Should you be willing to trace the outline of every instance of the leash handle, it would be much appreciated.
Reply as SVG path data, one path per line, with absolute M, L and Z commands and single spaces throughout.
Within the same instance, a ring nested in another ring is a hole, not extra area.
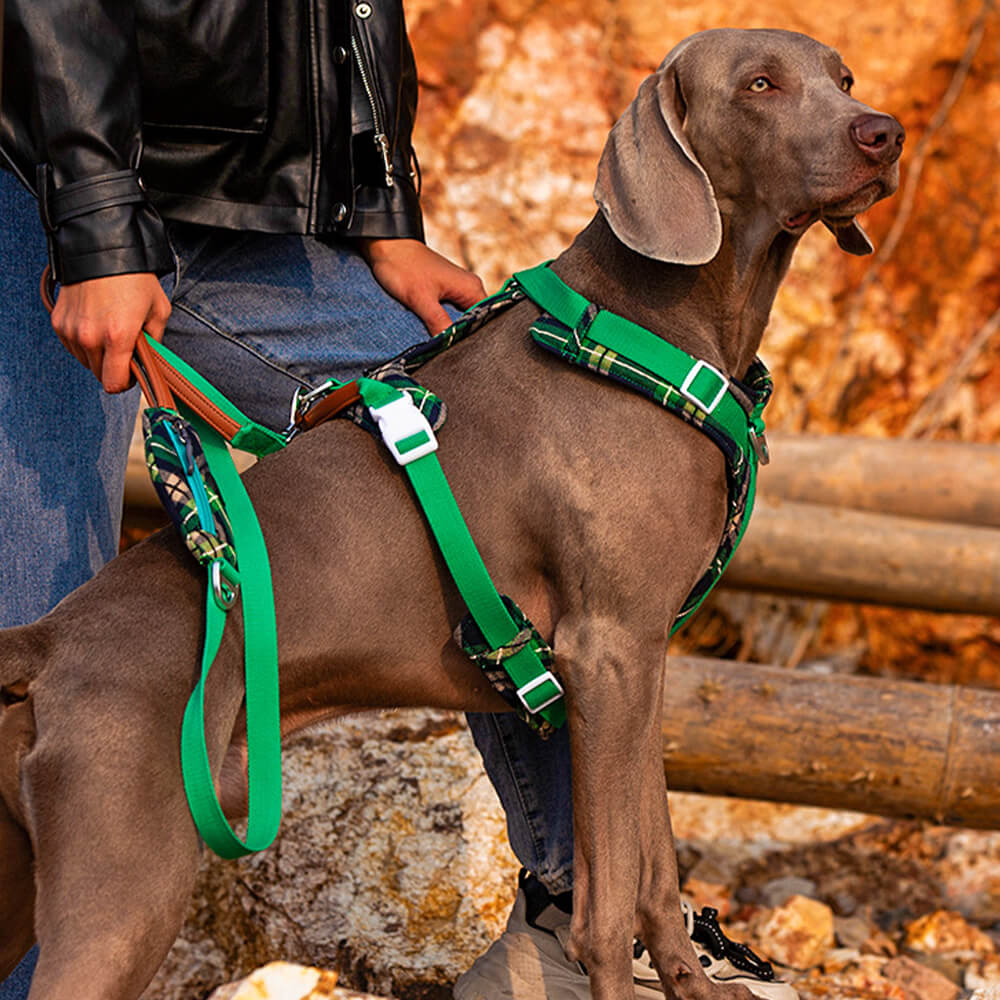
M 130 361 L 130 368 L 140 387 L 149 406 L 160 406 L 176 410 L 176 404 L 168 384 L 162 375 L 151 351 L 142 336 L 136 342 L 133 356 Z M 50 265 L 46 264 L 41 275 L 39 289 L 40 297 L 45 308 L 51 314 L 55 308 L 56 298 L 56 283 Z

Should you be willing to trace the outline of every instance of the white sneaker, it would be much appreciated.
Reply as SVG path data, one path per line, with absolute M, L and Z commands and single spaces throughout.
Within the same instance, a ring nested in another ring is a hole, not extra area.
M 570 893 L 553 898 L 530 872 L 521 871 L 519 890 L 505 931 L 454 985 L 453 997 L 460 1000 L 591 1000 L 589 980 L 582 965 L 567 958 L 564 947 L 569 935 Z M 716 982 L 743 985 L 759 1000 L 800 1000 L 792 986 L 775 980 L 771 966 L 757 957 L 747 946 L 730 941 L 721 931 L 714 911 L 707 907 L 698 915 L 689 903 L 681 903 L 687 929 L 705 973 Z M 633 963 L 636 1000 L 663 1000 L 664 994 L 645 948 L 636 941 Z

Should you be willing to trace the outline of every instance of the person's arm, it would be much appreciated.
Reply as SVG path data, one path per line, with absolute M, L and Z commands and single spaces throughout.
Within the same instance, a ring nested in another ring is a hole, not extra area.
M 7 46 L 17 46 L 17 63 L 28 68 L 23 87 L 8 88 L 3 96 L 15 160 L 35 185 L 53 273 L 62 286 L 52 323 L 62 342 L 113 392 L 128 386 L 128 356 L 144 322 L 156 333 L 170 308 L 155 278 L 174 266 L 162 223 L 143 192 L 137 171 L 141 146 L 141 124 L 133 0 L 7 0 Z

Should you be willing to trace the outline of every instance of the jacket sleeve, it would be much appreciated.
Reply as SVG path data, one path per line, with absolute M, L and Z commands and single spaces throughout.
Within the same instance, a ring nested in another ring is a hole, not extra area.
M 49 246 L 50 263 L 57 281 L 67 284 L 107 275 L 137 272 L 166 273 L 174 266 L 162 221 L 145 197 L 138 171 L 141 148 L 140 92 L 132 0 L 7 0 L 2 134 L 5 152 L 35 190 Z

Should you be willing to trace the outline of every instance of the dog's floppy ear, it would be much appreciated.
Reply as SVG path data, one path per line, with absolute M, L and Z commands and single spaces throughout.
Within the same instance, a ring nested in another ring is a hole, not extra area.
M 639 254 L 662 261 L 690 265 L 707 263 L 718 253 L 722 238 L 722 223 L 712 186 L 682 130 L 684 104 L 677 77 L 676 62 L 669 60 L 641 84 L 638 95 L 612 129 L 600 161 L 594 197 L 616 237 Z
M 874 251 L 874 247 L 867 235 L 855 218 L 843 226 L 836 226 L 824 220 L 824 225 L 834 234 L 841 249 L 849 253 L 861 256 L 870 254 Z

